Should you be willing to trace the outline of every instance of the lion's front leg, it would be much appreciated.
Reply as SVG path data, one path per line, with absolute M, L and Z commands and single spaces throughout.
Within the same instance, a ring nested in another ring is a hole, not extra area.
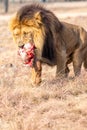
M 66 66 L 64 65 L 66 64 L 60 64 L 62 65 L 57 64 L 56 77 L 60 78 L 64 78 L 68 75 Z
M 57 63 L 56 77 L 61 78 L 67 77 L 69 72 L 69 69 L 67 64 L 67 60 L 66 56 L 67 58 L 66 53 L 64 50 L 61 54 L 58 54 Z
M 34 66 L 32 68 L 32 73 L 31 77 L 32 83 L 38 85 L 41 81 L 41 80 L 42 66 L 41 61 L 37 60 L 39 61 L 36 61 Z
M 83 57 L 81 51 L 77 50 L 73 55 L 73 65 L 75 76 L 79 76 L 81 71 L 82 61 L 83 63 Z

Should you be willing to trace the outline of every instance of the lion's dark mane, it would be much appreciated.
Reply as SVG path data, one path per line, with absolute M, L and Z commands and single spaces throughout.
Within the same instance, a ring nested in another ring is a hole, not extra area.
M 33 17 L 36 12 L 40 12 L 43 24 L 45 28 L 45 32 L 46 36 L 45 34 L 46 38 L 45 36 L 44 46 L 43 48 L 42 57 L 47 59 L 51 62 L 55 64 L 56 59 L 54 58 L 56 57 L 55 54 L 56 56 L 55 51 L 55 47 L 54 47 L 56 43 L 55 42 L 55 35 L 58 34 L 58 33 L 61 29 L 62 28 L 62 24 L 61 23 L 55 15 L 50 11 L 44 8 L 40 5 L 34 4 L 30 5 L 27 5 L 23 7 L 19 10 L 17 14 L 19 21 L 22 21 L 27 18 L 30 19 Z

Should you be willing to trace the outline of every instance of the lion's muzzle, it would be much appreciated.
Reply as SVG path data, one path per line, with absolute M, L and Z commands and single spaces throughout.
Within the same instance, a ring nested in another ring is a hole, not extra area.
M 23 48 L 25 46 L 23 45 L 18 45 L 19 48 Z

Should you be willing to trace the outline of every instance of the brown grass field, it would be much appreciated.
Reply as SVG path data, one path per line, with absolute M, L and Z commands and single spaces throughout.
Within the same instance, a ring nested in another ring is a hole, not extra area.
M 17 52 L 17 48 L 15 44 L 13 42 L 12 37 L 9 31 L 8 26 L 8 19 L 1 19 L 0 22 L 0 130 L 87 130 L 87 76 L 87 72 L 86 72 L 83 67 L 82 70 L 81 74 L 78 78 L 74 78 L 73 69 L 71 63 L 70 66 L 71 71 L 69 77 L 69 78 L 62 80 L 61 81 L 55 78 L 55 73 L 56 67 L 52 68 L 46 65 L 43 65 L 43 74 L 42 72 L 43 81 L 41 85 L 39 86 L 32 86 L 30 83 L 30 68 L 23 66 L 23 65 L 18 57 Z M 75 17 L 71 17 L 61 18 L 61 20 L 71 23 L 75 24 L 80 25 L 86 29 L 87 31 L 87 17 L 79 16 Z M 49 7 L 54 13 L 61 12 L 65 12 L 64 8 L 62 8 L 54 9 Z M 78 8 L 79 12 L 84 10 L 82 9 L 84 8 Z M 76 11 L 77 13 L 77 9 L 73 8 L 74 12 Z M 87 7 L 85 8 L 83 9 L 87 11 Z M 71 10 L 65 8 L 66 10 L 71 11 Z M 7 16 L 6 14 L 3 15 Z M 11 14 L 10 11 L 9 14 Z M 0 16 L 1 17 L 2 13 Z

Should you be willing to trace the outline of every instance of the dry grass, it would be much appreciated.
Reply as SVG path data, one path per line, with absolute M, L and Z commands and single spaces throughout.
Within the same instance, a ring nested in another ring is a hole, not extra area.
M 36 87 L 31 85 L 30 82 L 30 70 L 28 67 L 24 67 L 19 59 L 17 55 L 17 49 L 12 40 L 12 38 L 8 30 L 7 22 L 5 21 L 0 21 L 0 130 L 86 130 L 87 128 L 87 104 L 86 106 L 87 100 L 87 73 L 82 68 L 82 74 L 77 78 L 73 78 L 72 64 L 71 66 L 70 64 L 71 72 L 68 79 L 60 80 L 56 79 L 55 76 L 55 67 L 53 68 L 49 67 L 46 65 L 43 66 L 43 81 L 41 85 Z M 68 18 L 63 20 L 73 23 L 75 23 L 81 25 L 85 28 L 87 29 L 87 18 L 83 17 L 80 17 L 76 18 Z

